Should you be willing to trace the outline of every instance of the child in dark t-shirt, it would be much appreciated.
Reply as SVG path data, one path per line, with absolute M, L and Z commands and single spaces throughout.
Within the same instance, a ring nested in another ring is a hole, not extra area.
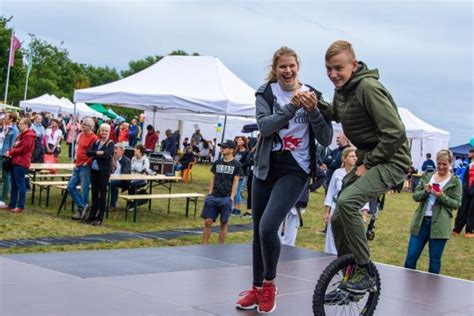
M 233 202 L 237 189 L 238 184 L 241 174 L 241 164 L 234 159 L 233 154 L 236 145 L 234 141 L 228 140 L 219 145 L 223 158 L 218 159 L 213 165 L 211 169 L 212 174 L 210 182 L 209 193 L 205 200 L 201 215 L 204 220 L 203 237 L 203 244 L 207 244 L 211 234 L 212 225 L 220 214 L 220 226 L 219 241 L 222 245 L 224 243 L 227 231 L 228 220 L 230 216 Z

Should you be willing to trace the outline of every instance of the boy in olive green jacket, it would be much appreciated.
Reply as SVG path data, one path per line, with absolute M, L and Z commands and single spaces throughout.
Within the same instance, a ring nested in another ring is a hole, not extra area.
M 356 271 L 349 280 L 341 284 L 340 288 L 356 294 L 362 294 L 375 286 L 375 281 L 371 267 L 369 249 L 365 233 L 365 227 L 359 211 L 364 204 L 402 182 L 410 166 L 411 158 L 405 128 L 399 116 L 396 104 L 390 94 L 378 80 L 378 70 L 369 70 L 364 63 L 357 61 L 351 43 L 344 41 L 336 41 L 328 49 L 325 55 L 327 74 L 335 87 L 333 103 L 330 104 L 320 100 L 318 106 L 326 118 L 340 122 L 347 138 L 356 147 L 358 160 L 354 169 L 345 178 L 331 222 L 338 255 L 353 254 L 357 265 Z M 333 296 L 340 292 L 334 291 Z M 330 301 L 335 297 L 328 297 Z

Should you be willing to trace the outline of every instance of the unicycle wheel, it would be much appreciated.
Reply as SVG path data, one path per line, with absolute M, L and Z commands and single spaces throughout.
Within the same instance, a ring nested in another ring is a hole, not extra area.
M 333 315 L 373 315 L 380 297 L 381 285 L 379 273 L 375 266 L 371 262 L 376 280 L 375 287 L 362 295 L 357 295 L 337 289 L 340 284 L 350 278 L 355 271 L 356 266 L 353 255 L 346 255 L 338 258 L 329 264 L 320 276 L 315 288 L 313 296 L 313 313 L 318 316 Z

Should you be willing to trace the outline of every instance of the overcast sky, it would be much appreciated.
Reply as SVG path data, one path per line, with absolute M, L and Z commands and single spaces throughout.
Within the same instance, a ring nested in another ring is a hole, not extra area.
M 402 1 L 347 1 L 343 2 L 329 1 L 87 1 L 44 1 L 0 0 L 0 14 L 14 17 L 10 25 L 14 28 L 21 41 L 28 42 L 28 32 L 57 45 L 63 42 L 73 61 L 101 66 L 110 66 L 121 70 L 126 69 L 129 61 L 143 58 L 150 55 L 164 55 L 176 49 L 219 57 L 230 69 L 255 89 L 263 82 L 274 51 L 284 45 L 295 49 L 301 57 L 301 79 L 322 91 L 326 99 L 332 99 L 333 89 L 325 73 L 324 54 L 328 46 L 337 39 L 346 39 L 353 43 L 358 58 L 373 68 L 379 68 L 381 81 L 390 91 L 399 106 L 407 107 L 416 115 L 433 125 L 451 133 L 451 145 L 466 143 L 474 133 L 473 60 L 473 5 L 471 1 L 452 2 Z

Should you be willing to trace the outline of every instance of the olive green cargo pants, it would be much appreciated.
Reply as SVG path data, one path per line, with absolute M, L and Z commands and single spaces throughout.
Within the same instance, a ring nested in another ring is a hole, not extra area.
M 391 188 L 399 184 L 405 179 L 406 175 L 402 168 L 392 163 L 386 163 L 377 165 L 368 170 L 363 177 L 359 177 L 355 175 L 356 167 L 343 179 L 343 185 L 337 200 L 335 211 L 331 218 L 332 227 L 335 243 L 339 256 L 347 254 L 353 254 L 357 265 L 364 265 L 368 263 L 370 259 L 368 243 L 366 236 L 366 229 L 360 211 L 365 203 L 376 198 L 381 194 L 388 191 Z

